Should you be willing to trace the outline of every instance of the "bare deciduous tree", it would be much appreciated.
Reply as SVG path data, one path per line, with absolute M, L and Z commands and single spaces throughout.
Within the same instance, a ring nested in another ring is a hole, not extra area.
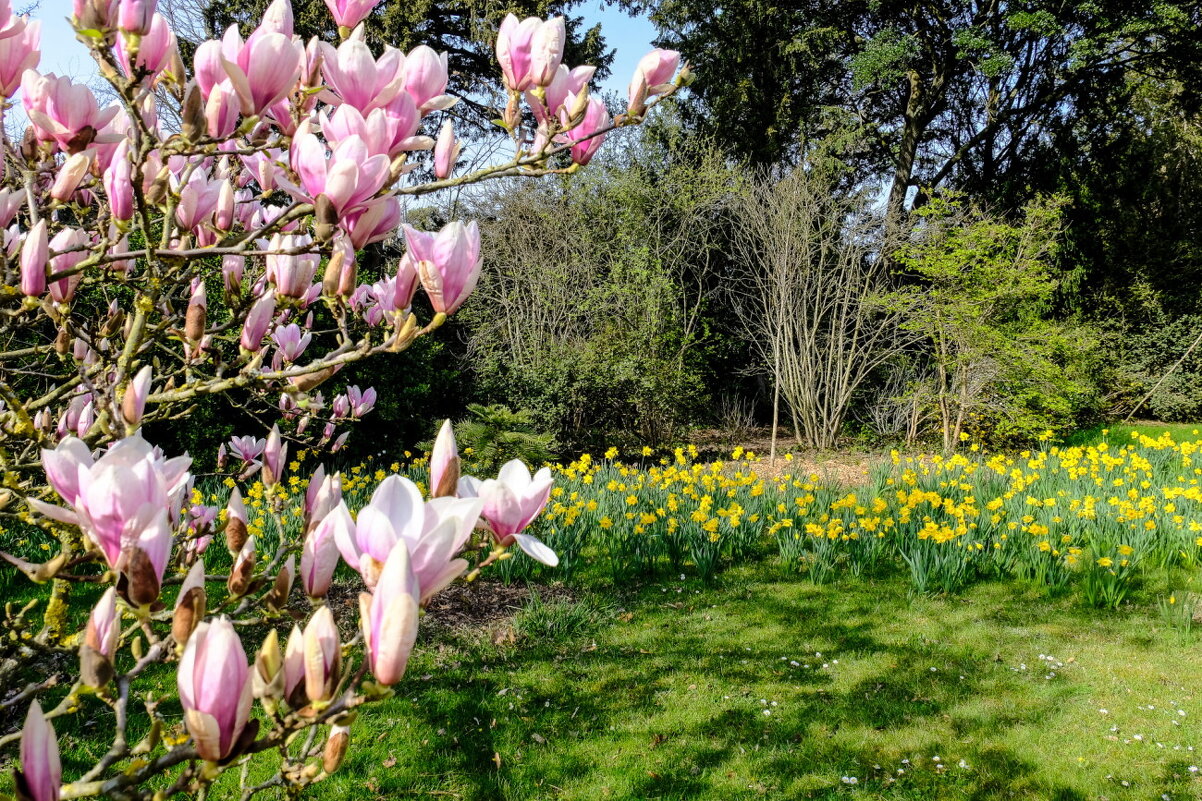
M 734 305 L 751 343 L 771 375 L 776 396 L 787 406 L 798 443 L 822 449 L 834 447 L 854 392 L 874 370 L 901 347 L 900 314 L 875 302 L 889 275 L 882 257 L 884 222 L 872 211 L 868 197 L 840 193 L 833 177 L 820 166 L 808 165 L 778 177 L 766 175 L 750 183 L 734 202 L 733 282 Z M 774 402 L 773 459 L 780 403 Z

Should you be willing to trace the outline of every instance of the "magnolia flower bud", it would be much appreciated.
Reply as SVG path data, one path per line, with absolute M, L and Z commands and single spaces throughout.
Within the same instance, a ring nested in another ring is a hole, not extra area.
M 61 202 L 68 201 L 76 191 L 83 179 L 87 174 L 92 162 L 91 154 L 86 151 L 72 154 L 59 169 L 50 190 L 50 194 L 52 198 Z
M 231 492 L 227 505 L 227 519 L 225 529 L 225 535 L 227 548 L 231 555 L 236 555 L 241 551 L 247 540 L 248 535 L 246 509 L 239 490 L 236 486 Z
M 115 588 L 110 587 L 101 598 L 89 617 L 80 651 L 80 662 L 81 678 L 86 685 L 97 688 L 107 685 L 113 675 L 113 658 L 120 633 L 120 617 L 117 611 Z
M 314 199 L 315 221 L 313 232 L 318 242 L 328 241 L 334 234 L 337 229 L 338 221 L 338 213 L 327 194 L 321 193 Z
M 292 709 L 299 709 L 305 706 L 307 702 L 305 691 L 305 662 L 304 637 L 300 628 L 294 624 L 287 642 L 284 655 L 283 681 L 284 687 L 283 698 Z
M 290 378 L 290 383 L 300 392 L 308 392 L 319 386 L 334 375 L 341 369 L 341 364 L 334 365 L 312 372 Z
M 48 238 L 46 221 L 42 219 L 27 234 L 22 245 L 20 257 L 21 293 L 29 297 L 39 297 L 45 293 L 47 286 Z
M 254 697 L 267 701 L 277 701 L 284 697 L 284 656 L 281 650 L 277 630 L 271 629 L 256 656 L 252 680 Z
M 303 633 L 305 683 L 306 693 L 311 703 L 322 703 L 331 700 L 338 683 L 340 672 L 341 650 L 338 631 L 330 607 L 322 605 L 314 614 Z
M 284 565 L 276 575 L 272 588 L 264 598 L 265 604 L 272 610 L 280 610 L 286 607 L 295 576 L 295 555 L 290 555 Z
M 254 536 L 247 538 L 232 567 L 227 582 L 227 589 L 232 597 L 241 597 L 249 590 L 253 577 L 256 558 Z
M 435 441 L 430 459 L 430 489 L 431 497 L 455 497 L 460 474 L 460 462 L 453 430 L 450 420 L 445 420 Z
M 253 702 L 251 674 L 244 651 L 232 624 L 227 618 L 221 617 L 211 623 L 206 622 L 197 627 L 186 647 L 177 672 L 177 679 L 180 701 L 184 711 L 184 722 L 202 759 L 216 762 L 232 756 L 257 734 L 257 721 L 248 721 Z
M 122 400 L 122 414 L 127 424 L 134 428 L 140 425 L 144 412 L 145 404 L 151 385 L 153 370 L 151 365 L 144 365 L 127 387 Z
M 202 279 L 197 279 L 193 288 L 185 318 L 185 338 L 191 343 L 199 343 L 203 337 L 207 322 L 207 297 L 205 285 Z
M 177 649 L 182 651 L 192 633 L 203 619 L 206 613 L 207 599 L 204 581 L 204 563 L 198 560 L 191 568 L 182 586 L 176 601 L 172 623 L 172 636 L 177 645 Z
M 44 715 L 39 702 L 35 699 L 30 706 L 20 738 L 19 754 L 20 766 L 15 772 L 14 778 L 18 797 L 32 801 L 59 801 L 62 775 L 58 743 L 53 727 Z
M 323 770 L 327 773 L 333 773 L 339 768 L 345 756 L 349 746 L 349 726 L 333 725 L 331 729 L 323 754 Z
M 345 258 L 344 252 L 339 248 L 335 248 L 333 253 L 327 264 L 323 277 L 322 286 L 324 295 L 328 297 L 334 297 L 337 293 L 340 282 L 343 262 Z

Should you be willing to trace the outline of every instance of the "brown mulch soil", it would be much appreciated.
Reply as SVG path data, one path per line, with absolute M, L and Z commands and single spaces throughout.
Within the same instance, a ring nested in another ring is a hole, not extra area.
M 478 580 L 470 583 L 456 582 L 449 586 L 432 599 L 426 609 L 426 622 L 433 622 L 438 625 L 456 629 L 471 629 L 488 628 L 510 620 L 526 603 L 532 594 L 528 586 L 506 585 L 496 581 Z M 543 601 L 574 600 L 574 592 L 562 585 L 539 585 L 538 592 Z
M 438 593 L 428 604 L 421 626 L 424 630 L 433 627 L 469 633 L 474 632 L 492 632 L 507 625 L 513 617 L 526 603 L 532 594 L 530 588 L 524 585 L 507 585 L 497 581 L 477 580 L 470 583 L 457 581 Z M 352 630 L 358 620 L 358 597 L 365 589 L 360 581 L 334 582 L 327 596 L 327 602 L 335 613 L 341 628 L 348 625 Z M 546 602 L 575 600 L 575 594 L 568 588 L 559 584 L 538 586 L 539 596 Z M 344 636 L 354 636 L 354 630 L 343 631 Z
M 758 461 L 754 463 L 754 470 L 764 478 L 774 478 L 785 473 L 797 476 L 817 475 L 822 482 L 849 486 L 863 484 L 872 469 L 889 461 L 888 451 L 863 451 L 852 449 L 829 451 L 817 451 L 798 447 L 789 432 L 783 430 L 777 440 L 777 455 L 774 465 L 768 461 L 771 444 L 770 428 L 742 432 L 735 438 L 728 432 L 719 430 L 699 431 L 693 437 L 694 444 L 703 449 L 717 449 L 728 455 L 736 444 L 756 454 Z M 785 461 L 786 452 L 792 456 L 791 460 Z

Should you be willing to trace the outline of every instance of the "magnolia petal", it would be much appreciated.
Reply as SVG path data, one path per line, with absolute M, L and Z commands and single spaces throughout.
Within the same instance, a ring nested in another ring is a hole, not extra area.
M 548 546 L 537 538 L 528 534 L 520 533 L 513 536 L 516 542 L 522 551 L 537 561 L 550 567 L 555 567 L 560 563 L 557 554 Z

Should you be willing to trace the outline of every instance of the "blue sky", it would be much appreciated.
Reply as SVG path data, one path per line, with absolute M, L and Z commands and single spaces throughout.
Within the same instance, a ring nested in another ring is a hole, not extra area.
M 602 88 L 624 94 L 639 59 L 652 48 L 651 42 L 655 36 L 655 29 L 647 19 L 642 17 L 633 18 L 612 7 L 607 7 L 599 0 L 592 0 L 572 12 L 581 15 L 590 23 L 600 22 L 608 45 L 616 50 L 610 78 L 602 84 Z
M 624 93 L 639 59 L 650 49 L 655 33 L 653 26 L 644 18 L 632 18 L 614 8 L 606 7 L 601 0 L 590 0 L 571 13 L 584 16 L 588 24 L 600 22 L 609 45 L 616 50 L 612 76 L 603 85 L 604 89 Z M 41 0 L 39 11 L 34 15 L 42 20 L 42 59 L 39 70 L 69 76 L 75 79 L 87 79 L 96 75 L 94 65 L 82 44 L 75 40 L 74 34 L 66 20 L 71 11 L 71 0 Z M 393 3 L 402 0 L 386 0 Z
M 33 15 L 42 21 L 41 46 L 42 55 L 39 71 L 46 73 L 52 72 L 78 79 L 87 79 L 96 75 L 94 63 L 83 44 L 77 41 L 74 33 L 66 19 L 72 12 L 72 0 L 41 0 L 39 10 Z M 14 7 L 19 8 L 24 4 L 17 2 Z

